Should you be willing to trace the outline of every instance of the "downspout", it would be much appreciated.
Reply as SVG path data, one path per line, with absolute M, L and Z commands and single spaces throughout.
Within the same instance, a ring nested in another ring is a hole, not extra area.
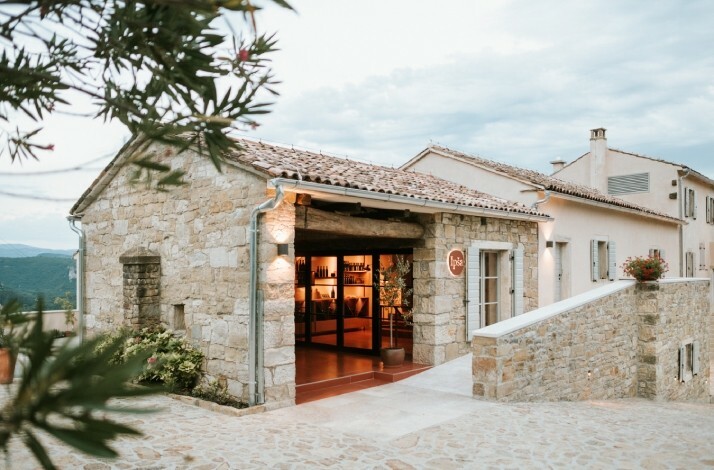
M 551 195 L 551 191 L 549 190 L 544 190 L 544 197 L 541 199 L 536 201 L 531 205 L 531 209 L 537 209 L 540 204 L 544 204 L 545 203 L 550 199 Z
M 262 351 L 257 350 L 262 341 L 262 321 L 258 325 L 258 301 L 257 276 L 258 268 L 257 249 L 259 236 L 258 221 L 260 213 L 271 211 L 278 207 L 284 198 L 284 188 L 278 183 L 274 181 L 275 193 L 274 198 L 265 201 L 251 211 L 250 226 L 250 275 L 249 298 L 249 323 L 248 327 L 249 339 L 249 346 L 248 357 L 249 365 L 248 394 L 249 406 L 264 403 L 264 374 L 263 367 L 258 367 L 258 360 L 262 364 Z M 261 335 L 261 340 L 259 341 L 258 335 Z
M 78 250 L 79 256 L 77 264 L 77 290 L 76 294 L 77 300 L 78 324 L 78 335 L 80 344 L 84 343 L 85 329 L 85 314 L 84 310 L 85 286 L 85 234 L 83 228 L 76 227 L 76 222 L 81 220 L 81 216 L 66 216 L 70 225 L 70 229 L 78 235 Z
M 678 183 L 679 199 L 678 203 L 679 215 L 680 220 L 684 221 L 684 190 L 682 185 L 683 179 L 690 175 L 691 169 L 687 168 L 686 173 L 678 177 Z M 684 224 L 680 222 L 679 229 L 679 277 L 685 277 L 684 268 L 684 243 L 683 238 Z

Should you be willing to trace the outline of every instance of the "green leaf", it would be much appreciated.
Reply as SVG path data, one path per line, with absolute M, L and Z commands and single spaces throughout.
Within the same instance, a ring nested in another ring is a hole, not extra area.
M 46 470 L 52 470 L 56 468 L 50 459 L 44 448 L 41 444 L 30 431 L 25 431 L 25 433 L 23 441 L 37 459 Z

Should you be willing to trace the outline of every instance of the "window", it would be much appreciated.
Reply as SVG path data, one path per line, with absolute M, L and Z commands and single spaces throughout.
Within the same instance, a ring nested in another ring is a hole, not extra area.
M 712 197 L 707 196 L 706 199 L 706 222 L 709 224 L 714 224 L 714 198 Z
M 649 251 L 649 257 L 656 257 L 666 261 L 665 255 L 665 251 L 661 249 L 657 248 L 651 248 Z
M 480 266 L 481 276 L 480 296 L 481 302 L 480 309 L 483 315 L 482 322 L 482 326 L 488 326 L 499 321 L 499 302 L 500 298 L 499 293 L 499 253 L 494 251 L 484 251 L 481 255 L 481 268 Z
M 685 253 L 685 277 L 694 277 L 694 253 L 695 252 L 689 251 Z
M 696 220 L 696 211 L 697 207 L 696 200 L 696 193 L 694 189 L 688 188 L 684 188 L 684 213 L 685 217 L 690 217 Z
M 524 248 L 520 245 L 514 248 L 513 244 L 505 242 L 475 241 L 467 250 L 466 282 L 467 286 L 466 329 L 467 340 L 470 341 L 474 330 L 494 324 L 501 320 L 523 313 L 524 309 Z
M 699 269 L 701 270 L 705 270 L 707 269 L 706 256 L 706 251 L 705 244 L 700 242 L 699 247 Z
M 641 192 L 649 192 L 649 173 L 639 173 L 637 174 L 624 175 L 608 177 L 608 194 L 615 195 L 627 194 Z
M 615 280 L 617 273 L 615 246 L 615 242 L 603 240 L 591 240 L 591 278 L 593 282 L 597 282 L 601 280 Z
M 678 356 L 679 374 L 679 381 L 684 382 L 691 380 L 694 376 L 699 374 L 700 370 L 699 355 L 700 357 L 700 342 L 689 339 L 683 342 L 680 347 Z

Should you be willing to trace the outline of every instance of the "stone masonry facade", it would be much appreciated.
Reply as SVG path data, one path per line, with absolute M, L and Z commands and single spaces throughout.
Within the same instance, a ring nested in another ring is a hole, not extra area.
M 125 253 L 139 248 L 152 251 L 160 257 L 160 286 L 159 317 L 162 325 L 174 329 L 174 311 L 179 305 L 184 311 L 185 330 L 179 331 L 204 351 L 207 377 L 224 380 L 231 395 L 247 401 L 248 361 L 249 220 L 252 209 L 272 196 L 265 179 L 226 164 L 220 174 L 208 159 L 189 152 L 178 155 L 169 147 L 153 146 L 155 158 L 187 173 L 186 185 L 164 192 L 150 190 L 141 184 L 131 184 L 133 169 L 130 165 L 122 169 L 84 212 L 82 222 L 86 235 L 86 322 L 88 331 L 109 331 L 126 324 L 124 305 L 124 267 L 119 258 Z M 294 208 L 287 200 L 274 211 L 261 216 L 258 281 L 264 300 L 265 395 L 267 403 L 294 403 L 295 391 L 293 303 L 292 298 L 293 270 L 284 260 L 277 259 L 275 242 L 293 243 Z
M 700 280 L 632 285 L 606 296 L 497 337 L 475 334 L 472 342 L 473 354 L 474 397 L 503 401 L 535 401 L 609 399 L 639 396 L 659 400 L 708 400 L 709 356 L 710 307 L 708 282 Z M 699 342 L 700 373 L 683 382 L 678 374 L 680 345 L 690 339 Z
M 414 249 L 414 336 L 413 361 L 419 363 L 437 365 L 471 352 L 466 333 L 465 279 L 463 275 L 455 277 L 450 274 L 447 263 L 448 252 L 453 249 L 467 249 L 473 241 L 488 241 L 505 242 L 524 246 L 524 312 L 538 307 L 537 255 L 537 223 L 533 222 L 481 217 L 446 213 L 432 215 L 421 215 L 419 221 L 425 228 L 425 234 L 418 247 Z
M 709 291 L 708 284 L 704 282 L 676 283 L 645 283 L 637 285 L 636 298 L 639 325 L 638 332 L 638 396 L 657 400 L 689 400 L 709 397 L 709 380 L 711 338 L 709 336 L 714 318 L 710 312 Z M 683 382 L 679 376 L 678 358 L 679 350 L 682 345 L 697 340 L 699 347 L 699 373 Z

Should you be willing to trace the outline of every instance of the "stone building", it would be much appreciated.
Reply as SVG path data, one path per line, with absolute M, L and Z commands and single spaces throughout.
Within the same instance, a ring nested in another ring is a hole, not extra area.
M 243 152 L 229 156 L 220 173 L 209 160 L 189 150 L 179 153 L 172 147 L 154 145 L 148 150 L 155 160 L 185 172 L 187 184 L 164 193 L 131 183 L 134 142 L 127 144 L 71 209 L 72 216 L 80 219 L 86 246 L 84 252 L 84 316 L 87 332 L 159 323 L 186 336 L 205 352 L 207 376 L 224 379 L 231 394 L 250 402 L 281 406 L 295 403 L 296 347 L 322 347 L 332 351 L 356 351 L 373 356 L 388 342 L 390 330 L 416 362 L 435 365 L 470 352 L 470 331 L 538 307 L 538 223 L 549 217 L 531 208 L 427 175 L 241 139 Z M 395 262 L 400 255 L 414 263 L 408 281 L 414 292 L 392 308 L 381 305 L 374 273 Z M 414 322 L 387 328 L 389 320 L 410 310 Z

